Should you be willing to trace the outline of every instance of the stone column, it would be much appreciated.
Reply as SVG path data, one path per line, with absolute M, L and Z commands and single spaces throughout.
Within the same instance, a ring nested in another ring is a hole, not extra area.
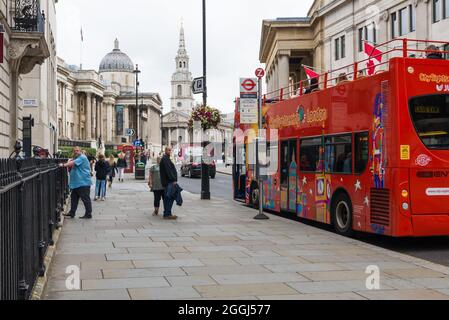
M 92 140 L 92 94 L 88 92 L 87 94 L 86 92 L 86 117 L 85 130 L 86 140 L 88 141 Z
M 105 127 L 106 133 L 105 138 L 107 142 L 112 142 L 112 136 L 113 119 L 112 104 L 108 103 L 105 105 L 106 109 L 106 129 Z
M 278 70 L 279 84 L 279 89 L 284 89 L 284 94 L 283 99 L 288 98 L 289 75 L 290 70 L 289 63 L 289 55 L 285 54 L 286 53 L 281 53 L 279 56 L 278 60 L 279 60 L 278 64 L 279 72 Z
M 124 106 L 123 115 L 123 128 L 124 132 L 128 127 L 129 129 L 129 106 L 127 105 Z

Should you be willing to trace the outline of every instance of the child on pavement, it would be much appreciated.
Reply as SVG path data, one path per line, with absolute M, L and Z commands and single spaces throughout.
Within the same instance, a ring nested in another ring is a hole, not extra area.
M 109 163 L 105 160 L 105 156 L 103 154 L 99 154 L 98 159 L 99 159 L 95 165 L 96 177 L 96 186 L 95 201 L 101 199 L 101 201 L 105 201 L 106 195 L 106 185 L 107 177 L 110 171 Z

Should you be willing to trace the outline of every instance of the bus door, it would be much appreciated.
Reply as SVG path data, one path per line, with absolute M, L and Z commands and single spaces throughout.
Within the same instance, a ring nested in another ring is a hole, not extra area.
M 246 182 L 246 157 L 245 146 L 244 144 L 240 145 L 235 144 L 235 138 L 234 141 L 233 156 L 234 160 L 233 169 L 234 195 L 234 199 L 239 200 L 245 200 L 246 196 L 245 194 Z
M 290 140 L 282 141 L 281 144 L 280 170 L 281 172 L 281 211 L 287 211 L 296 213 L 297 185 L 297 158 L 298 154 L 297 150 L 297 141 L 295 138 Z

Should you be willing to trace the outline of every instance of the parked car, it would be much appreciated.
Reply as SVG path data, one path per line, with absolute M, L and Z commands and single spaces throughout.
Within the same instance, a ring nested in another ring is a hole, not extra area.
M 188 176 L 189 178 L 200 177 L 201 177 L 202 167 L 201 161 L 201 157 L 188 157 L 187 161 L 183 161 L 181 168 L 181 176 L 183 177 Z M 209 174 L 211 179 L 215 179 L 216 175 L 216 165 L 214 161 L 209 167 Z

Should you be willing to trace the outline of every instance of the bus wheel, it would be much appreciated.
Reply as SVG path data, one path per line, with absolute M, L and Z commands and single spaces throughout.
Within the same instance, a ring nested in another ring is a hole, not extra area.
M 255 186 L 251 188 L 251 205 L 252 207 L 257 209 L 259 206 L 259 191 L 258 186 Z
M 334 226 L 337 232 L 343 235 L 348 236 L 352 235 L 352 219 L 353 221 L 352 205 L 350 200 L 348 196 L 344 193 L 340 193 L 337 197 L 334 202 L 333 211 L 333 220 Z

